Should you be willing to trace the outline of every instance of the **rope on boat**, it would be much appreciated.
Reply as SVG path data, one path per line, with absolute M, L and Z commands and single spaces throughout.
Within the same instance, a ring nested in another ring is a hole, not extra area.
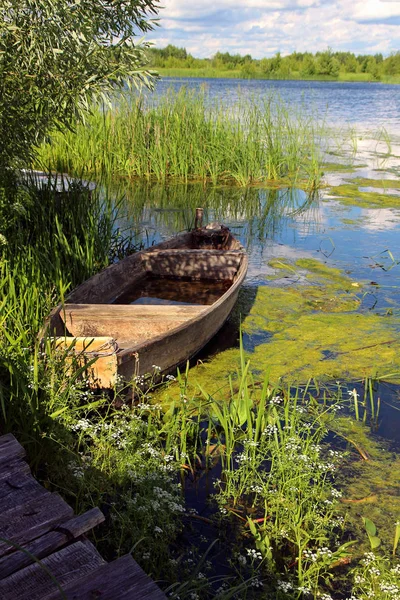
M 113 341 L 108 341 L 101 345 L 98 349 L 94 351 L 90 351 L 84 350 L 83 351 L 86 356 L 94 358 L 111 356 L 119 351 L 119 347 L 116 341 L 112 340 Z

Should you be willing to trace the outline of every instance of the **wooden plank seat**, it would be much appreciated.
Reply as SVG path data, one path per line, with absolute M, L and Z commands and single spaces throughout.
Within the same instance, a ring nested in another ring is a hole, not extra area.
M 157 276 L 164 277 L 188 277 L 197 280 L 210 280 L 232 281 L 238 271 L 244 252 L 240 250 L 192 249 L 151 249 L 142 255 L 142 262 L 147 273 Z
M 114 338 L 120 348 L 127 346 L 131 347 L 144 341 L 166 333 L 172 329 L 196 317 L 208 308 L 203 305 L 129 305 L 107 304 L 65 304 L 60 314 L 70 335 L 76 337 L 101 337 L 108 336 Z

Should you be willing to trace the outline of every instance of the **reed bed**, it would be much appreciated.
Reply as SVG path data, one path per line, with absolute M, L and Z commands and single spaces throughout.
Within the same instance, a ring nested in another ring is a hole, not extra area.
M 322 174 L 321 165 L 321 144 L 324 137 L 324 127 L 312 116 L 307 116 L 307 112 L 296 112 L 277 97 L 262 99 L 241 99 L 236 105 L 224 106 L 209 98 L 206 91 L 191 91 L 183 87 L 178 93 L 170 90 L 165 96 L 147 99 L 140 97 L 126 96 L 115 101 L 112 107 L 95 108 L 92 115 L 85 124 L 78 124 L 74 132 L 54 132 L 50 142 L 39 148 L 39 163 L 46 168 L 72 173 L 87 173 L 96 178 L 100 176 L 153 179 L 164 182 L 168 180 L 211 182 L 215 184 L 223 182 L 243 186 L 281 180 L 313 190 L 319 186 Z

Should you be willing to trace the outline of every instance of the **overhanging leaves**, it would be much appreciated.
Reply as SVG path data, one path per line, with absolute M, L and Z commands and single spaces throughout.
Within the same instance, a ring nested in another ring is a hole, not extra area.
M 92 103 L 126 85 L 144 85 L 151 87 L 153 74 L 145 69 L 147 44 L 140 36 L 153 28 L 159 7 L 158 0 L 28 0 L 3 0 L 0 9 L 0 136 L 2 143 L 0 150 L 0 171 L 21 162 L 26 162 L 31 157 L 33 149 L 53 127 L 70 127 L 76 119 L 82 119 Z

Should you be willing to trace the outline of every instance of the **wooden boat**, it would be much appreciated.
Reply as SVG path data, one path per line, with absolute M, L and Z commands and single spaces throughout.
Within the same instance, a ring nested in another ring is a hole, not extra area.
M 143 251 L 138 252 L 107 268 L 80 285 L 69 295 L 64 304 L 55 307 L 46 323 L 47 336 L 56 337 L 56 346 L 70 349 L 80 362 L 89 360 L 91 381 L 103 388 L 114 387 L 118 375 L 127 383 L 134 379 L 142 385 L 148 374 L 159 376 L 171 373 L 193 356 L 212 338 L 225 322 L 235 303 L 247 270 L 248 260 L 246 252 L 226 227 L 213 224 L 180 235 Z

